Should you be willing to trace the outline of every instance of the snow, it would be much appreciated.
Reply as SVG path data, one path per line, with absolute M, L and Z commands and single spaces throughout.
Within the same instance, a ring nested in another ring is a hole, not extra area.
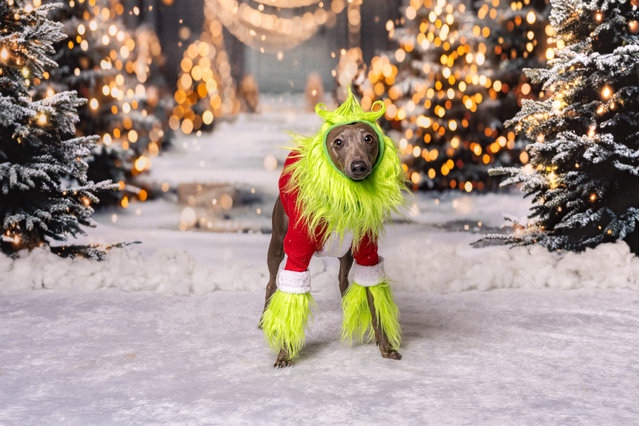
M 261 234 L 214 234 L 199 232 L 186 233 L 162 230 L 142 231 L 133 232 L 135 238 L 144 241 L 142 249 L 137 246 L 112 250 L 104 262 L 81 259 L 62 259 L 43 248 L 22 254 L 15 260 L 0 255 L 0 294 L 31 289 L 60 289 L 76 290 L 106 288 L 117 288 L 127 291 L 149 290 L 171 295 L 202 294 L 217 290 L 262 292 L 268 279 L 266 252 L 270 236 Z M 487 290 L 503 288 L 551 289 L 610 288 L 639 290 L 639 258 L 633 255 L 624 243 L 604 244 L 583 253 L 554 254 L 538 246 L 510 248 L 500 246 L 475 249 L 469 245 L 478 238 L 479 234 L 442 232 L 427 225 L 395 225 L 381 245 L 380 253 L 385 259 L 386 271 L 393 280 L 395 291 L 446 293 L 468 290 Z M 336 282 L 339 264 L 335 258 L 316 258 L 311 261 L 312 287 L 317 292 L 331 291 Z
M 639 391 L 639 368 L 634 360 L 639 349 L 639 292 L 624 290 L 533 291 L 523 290 L 472 291 L 445 295 L 403 292 L 397 296 L 405 335 L 401 361 L 383 359 L 374 345 L 348 346 L 339 342 L 340 308 L 336 285 L 331 292 L 316 294 L 318 308 L 300 361 L 292 368 L 277 371 L 271 367 L 274 360 L 256 326 L 263 301 L 257 292 L 214 292 L 196 297 L 168 296 L 152 292 L 127 293 L 116 290 L 27 292 L 0 298 L 0 339 L 3 343 L 0 370 L 0 424 L 362 424 L 571 424 L 632 424 L 639 418 L 636 396 Z
M 272 370 L 274 359 L 257 327 L 267 280 L 266 255 L 271 206 L 277 194 L 277 182 L 288 139 L 285 129 L 308 134 L 320 125 L 314 115 L 298 112 L 299 98 L 267 101 L 262 115 L 242 115 L 236 121 L 221 124 L 213 134 L 183 138 L 174 151 L 155 159 L 148 184 L 227 183 L 250 191 L 256 198 L 247 204 L 235 206 L 217 219 L 216 229 L 239 229 L 244 232 L 212 233 L 203 228 L 180 231 L 180 222 L 188 206 L 175 203 L 175 196 L 130 205 L 126 210 L 103 209 L 96 216 L 99 226 L 78 242 L 109 243 L 138 240 L 142 243 L 111 251 L 104 262 L 59 258 L 41 248 L 12 259 L 0 255 L 0 424 L 335 424 L 425 424 L 534 424 L 541 423 L 626 424 L 639 422 L 635 399 L 639 386 L 639 369 L 633 361 L 639 348 L 639 260 L 624 243 L 605 244 L 581 253 L 551 253 L 540 247 L 470 247 L 485 232 L 498 232 L 505 214 L 525 218 L 529 204 L 517 193 L 479 195 L 454 192 L 414 195 L 408 215 L 398 217 L 379 247 L 397 299 L 405 337 L 400 362 L 382 359 L 374 345 L 345 346 L 338 339 L 341 318 L 335 258 L 314 258 L 311 263 L 312 287 L 318 307 L 302 356 L 292 369 Z M 269 167 L 274 157 L 280 167 Z

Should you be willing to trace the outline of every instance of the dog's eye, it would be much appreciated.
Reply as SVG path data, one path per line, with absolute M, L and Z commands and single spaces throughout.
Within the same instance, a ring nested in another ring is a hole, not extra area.
M 373 141 L 373 139 L 371 135 L 366 135 L 364 139 L 365 142 L 368 143 L 372 143 Z
M 343 141 L 341 139 L 337 139 L 334 141 L 334 145 L 338 147 L 341 147 L 343 145 Z

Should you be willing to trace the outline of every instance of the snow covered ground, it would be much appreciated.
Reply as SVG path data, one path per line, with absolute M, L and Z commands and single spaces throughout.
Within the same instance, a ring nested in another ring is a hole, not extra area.
M 338 291 L 316 294 L 319 309 L 308 335 L 307 345 L 297 365 L 284 371 L 271 368 L 275 356 L 269 353 L 256 326 L 263 300 L 257 292 L 215 292 L 195 297 L 168 296 L 149 292 L 125 293 L 118 290 L 28 292 L 1 297 L 0 308 L 2 352 L 0 370 L 0 424 L 359 424 L 578 424 L 607 425 L 636 424 L 639 414 L 636 398 L 639 391 L 639 368 L 635 362 L 639 347 L 639 292 L 626 290 L 498 290 L 484 293 L 473 291 L 445 295 L 401 292 L 398 297 L 405 337 L 402 361 L 384 360 L 374 345 L 347 346 L 338 342 L 340 316 Z
M 294 368 L 279 372 L 270 368 L 274 359 L 256 326 L 262 306 L 267 273 L 265 262 L 270 212 L 285 151 L 277 148 L 289 144 L 284 129 L 309 134 L 320 124 L 313 114 L 300 113 L 296 105 L 273 98 L 265 102 L 263 114 L 242 116 L 232 123 L 223 123 L 213 134 L 183 138 L 174 151 L 154 160 L 149 184 L 171 186 L 166 198 L 131 205 L 125 210 L 103 210 L 96 216 L 100 225 L 79 241 L 106 243 L 138 239 L 142 244 L 113 250 L 105 262 L 61 259 L 41 249 L 14 259 L 0 258 L 0 424 L 344 424 L 567 424 L 639 424 L 636 395 L 639 391 L 639 369 L 634 361 L 639 348 L 639 258 L 630 254 L 625 244 L 606 244 L 580 254 L 551 254 L 541 248 L 469 247 L 485 230 L 497 230 L 504 214 L 526 216 L 527 204 L 518 194 L 465 195 L 458 193 L 416 195 L 408 215 L 393 226 L 380 246 L 401 312 L 405 339 L 400 362 L 382 359 L 374 345 L 357 345 L 351 348 L 337 341 L 340 317 L 336 259 L 318 258 L 311 262 L 313 293 L 319 307 L 301 358 Z M 203 227 L 180 231 L 181 223 L 196 210 L 176 202 L 175 188 L 191 184 L 227 184 L 251 195 L 245 203 L 212 215 L 216 229 L 238 229 L 244 232 L 211 233 Z

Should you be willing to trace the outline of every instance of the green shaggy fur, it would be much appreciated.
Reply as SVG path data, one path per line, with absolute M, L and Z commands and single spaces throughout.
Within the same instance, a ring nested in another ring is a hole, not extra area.
M 373 297 L 376 317 L 392 348 L 397 350 L 401 342 L 401 328 L 399 322 L 399 310 L 394 301 L 390 286 L 386 281 L 375 286 L 365 287 L 352 283 L 347 290 L 342 300 L 343 314 L 343 320 L 341 334 L 343 340 L 352 343 L 354 337 L 361 341 L 371 342 L 374 336 L 374 331 L 372 327 L 372 317 L 368 302 L 366 290 L 368 288 Z
M 268 306 L 263 314 L 260 324 L 271 349 L 277 352 L 281 348 L 287 351 L 289 358 L 296 358 L 304 344 L 305 338 L 304 329 L 307 324 L 309 316 L 312 316 L 310 306 L 316 306 L 310 293 L 298 294 L 285 293 L 278 290 L 273 294 L 269 300 Z
M 287 191 L 298 191 L 297 206 L 301 213 L 300 218 L 307 226 L 312 235 L 317 228 L 323 229 L 325 239 L 335 230 L 342 236 L 348 229 L 354 233 L 353 247 L 357 246 L 366 234 L 376 238 L 384 232 L 384 220 L 389 219 L 392 212 L 396 211 L 405 204 L 404 192 L 406 188 L 404 176 L 394 142 L 384 135 L 384 153 L 380 152 L 381 159 L 369 176 L 361 181 L 354 181 L 344 176 L 331 165 L 324 152 L 323 137 L 330 127 L 336 124 L 357 121 L 365 121 L 376 129 L 381 136 L 383 133 L 376 120 L 384 114 L 384 104 L 379 101 L 374 104 L 380 106 L 376 111 L 365 112 L 349 90 L 349 97 L 336 111 L 326 111 L 323 104 L 317 104 L 316 111 L 325 121 L 319 132 L 313 137 L 293 135 L 297 146 L 290 148 L 298 153 L 299 160 L 283 171 L 292 174 Z

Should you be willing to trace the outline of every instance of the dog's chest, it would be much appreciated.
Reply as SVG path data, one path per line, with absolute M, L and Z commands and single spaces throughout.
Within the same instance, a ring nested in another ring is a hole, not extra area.
M 320 257 L 326 256 L 331 257 L 341 257 L 345 255 L 351 247 L 353 239 L 353 234 L 350 230 L 343 235 L 343 238 L 340 237 L 340 234 L 334 231 L 330 234 L 322 248 L 315 254 Z

